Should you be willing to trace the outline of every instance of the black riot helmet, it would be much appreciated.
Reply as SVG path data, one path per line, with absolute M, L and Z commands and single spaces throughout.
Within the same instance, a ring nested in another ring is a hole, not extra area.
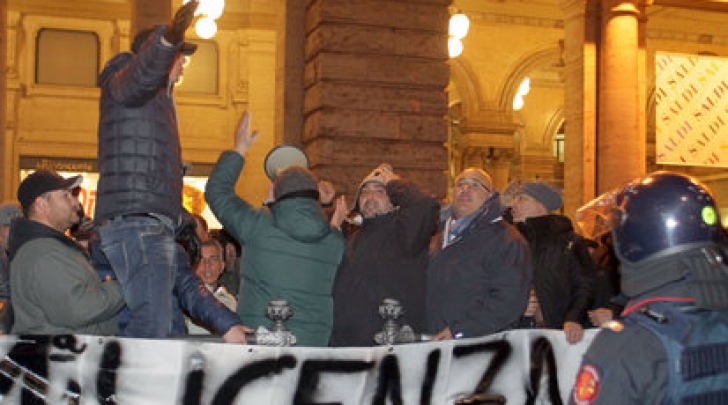
M 662 171 L 638 179 L 619 189 L 603 194 L 577 210 L 577 222 L 586 235 L 594 237 L 611 231 L 616 255 L 620 259 L 621 293 L 629 298 L 643 298 L 668 296 L 692 299 L 698 308 L 716 310 L 728 310 L 728 249 L 715 200 L 709 188 L 692 177 L 677 173 Z
M 673 172 L 660 171 L 634 181 L 616 193 L 611 219 L 611 223 L 616 253 L 622 262 L 636 263 L 649 259 L 655 259 L 697 248 L 721 243 L 723 235 L 718 211 L 715 200 L 709 188 L 693 177 Z

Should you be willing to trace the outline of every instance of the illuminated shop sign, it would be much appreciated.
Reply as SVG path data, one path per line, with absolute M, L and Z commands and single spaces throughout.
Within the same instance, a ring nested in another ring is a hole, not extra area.
M 96 160 L 48 157 L 35 157 L 21 156 L 20 161 L 20 181 L 36 170 L 45 169 L 55 170 L 64 177 L 83 175 L 79 199 L 87 215 L 93 216 L 95 210 L 97 185 L 99 174 Z M 186 209 L 192 213 L 201 214 L 206 220 L 211 229 L 222 228 L 220 224 L 210 210 L 204 198 L 204 189 L 213 165 L 193 163 L 189 166 L 188 173 L 184 178 L 183 193 L 183 203 Z

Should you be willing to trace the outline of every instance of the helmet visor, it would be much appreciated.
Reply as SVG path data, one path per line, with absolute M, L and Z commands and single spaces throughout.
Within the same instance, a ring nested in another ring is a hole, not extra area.
M 614 229 L 614 227 L 621 223 L 623 216 L 623 211 L 618 202 L 622 189 L 616 188 L 597 197 L 581 207 L 576 212 L 575 216 L 576 222 L 582 233 L 585 237 L 593 240 L 597 240 Z

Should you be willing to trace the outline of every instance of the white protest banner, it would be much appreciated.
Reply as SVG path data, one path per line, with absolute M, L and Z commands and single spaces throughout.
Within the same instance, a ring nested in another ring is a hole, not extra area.
M 297 404 L 451 404 L 476 392 L 504 396 L 509 404 L 566 403 L 583 353 L 597 331 L 587 330 L 585 340 L 576 345 L 568 345 L 561 331 L 541 330 L 519 330 L 473 339 L 365 348 L 314 348 L 246 346 L 191 340 L 152 340 L 86 336 L 1 336 L 0 343 L 3 359 L 0 363 L 0 395 L 5 403 L 32 403 L 31 399 L 44 399 L 47 403 L 120 404 Z

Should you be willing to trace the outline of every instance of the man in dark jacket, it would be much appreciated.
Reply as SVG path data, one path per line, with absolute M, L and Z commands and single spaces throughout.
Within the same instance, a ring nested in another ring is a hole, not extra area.
M 230 233 L 245 247 L 241 285 L 237 313 L 246 324 L 256 328 L 260 326 L 269 327 L 272 323 L 265 315 L 269 302 L 275 300 L 285 300 L 293 310 L 293 316 L 285 323 L 296 338 L 298 346 L 327 346 L 331 332 L 333 305 L 331 290 L 336 270 L 344 248 L 343 235 L 331 226 L 318 202 L 318 188 L 316 179 L 308 169 L 300 166 L 290 166 L 276 175 L 273 185 L 274 203 L 269 207 L 256 208 L 236 195 L 235 186 L 245 163 L 245 154 L 258 135 L 250 132 L 250 115 L 246 112 L 242 118 L 235 136 L 235 149 L 223 152 L 213 170 L 206 187 L 205 196 L 213 213 Z
M 434 340 L 482 336 L 502 331 L 515 325 L 526 307 L 531 276 L 531 267 L 527 243 L 514 227 L 500 218 L 503 210 L 499 200 L 499 193 L 494 190 L 490 176 L 481 169 L 470 168 L 462 172 L 455 180 L 452 207 L 445 212 L 437 237 L 433 239 L 433 253 L 428 267 L 427 310 L 429 332 L 434 334 Z
M 595 269 L 585 240 L 574 232 L 570 219 L 564 216 L 550 213 L 562 207 L 562 198 L 560 192 L 546 183 L 534 181 L 523 183 L 515 194 L 512 207 L 513 220 L 528 242 L 532 258 L 533 274 L 529 306 L 524 314 L 524 321 L 521 327 L 540 327 L 554 329 L 563 329 L 567 341 L 572 344 L 579 342 L 583 337 L 583 324 L 586 320 L 593 295 L 592 288 L 592 279 Z
M 172 88 L 181 75 L 185 56 L 194 51 L 195 45 L 184 42 L 184 33 L 192 21 L 198 2 L 192 1 L 180 8 L 169 26 L 162 25 L 138 33 L 132 45 L 132 53 L 121 53 L 110 60 L 101 74 L 99 83 L 101 90 L 99 128 L 99 176 L 95 220 L 100 223 L 101 249 L 122 285 L 129 312 L 129 321 L 121 331 L 122 336 L 153 338 L 164 338 L 184 331 L 177 306 L 179 302 L 191 312 L 201 309 L 207 323 L 225 325 L 226 329 L 218 330 L 226 341 L 244 342 L 243 325 L 233 325 L 231 315 L 225 308 L 218 308 L 214 298 L 202 296 L 204 289 L 199 289 L 199 282 L 185 262 L 185 256 L 175 241 L 175 232 L 182 220 L 182 180 L 183 172 L 176 112 L 172 95 Z
M 386 164 L 379 167 L 363 180 L 358 189 L 355 209 L 363 216 L 363 224 L 349 236 L 344 258 L 339 268 L 334 288 L 334 329 L 331 341 L 332 346 L 373 346 L 375 334 L 382 330 L 384 322 L 377 311 L 384 298 L 398 299 L 405 311 L 404 316 L 398 321 L 411 327 L 418 333 L 424 333 L 427 253 L 429 241 L 436 228 L 439 209 L 437 200 L 423 194 L 411 183 L 403 180 L 393 173 L 392 168 Z

